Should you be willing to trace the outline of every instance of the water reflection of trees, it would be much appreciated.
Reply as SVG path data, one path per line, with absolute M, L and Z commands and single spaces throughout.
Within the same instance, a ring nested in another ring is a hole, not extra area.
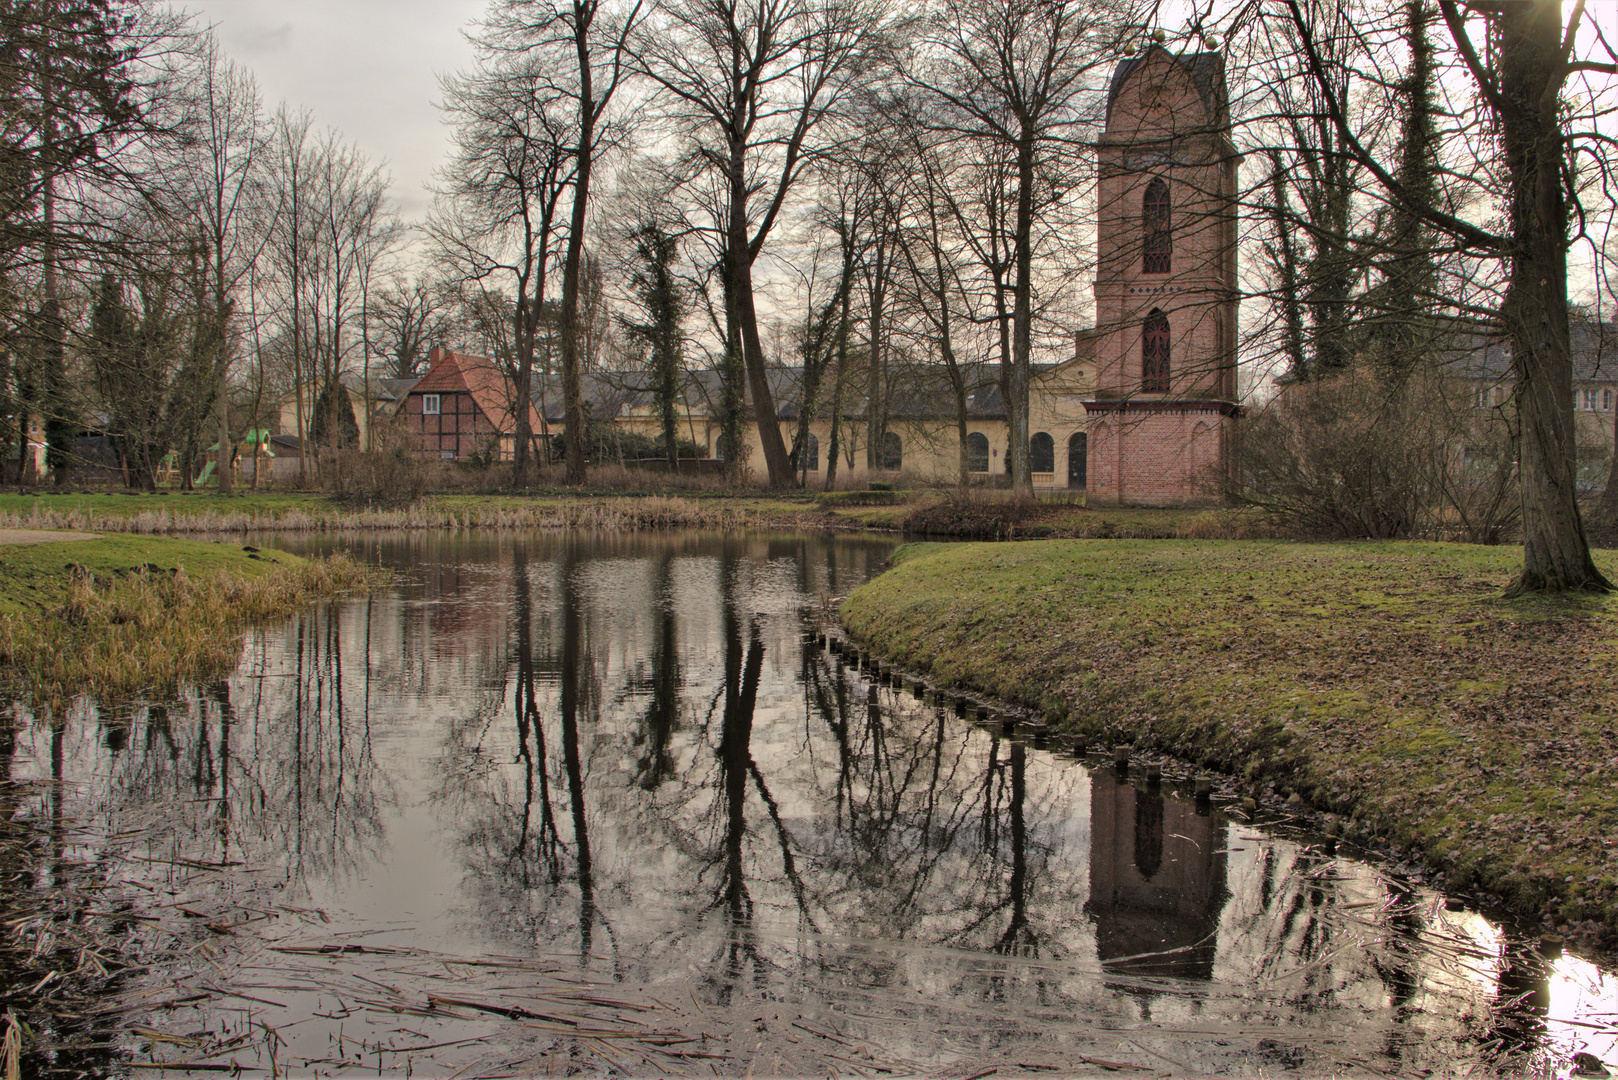
M 496 543 L 455 575 L 431 574 L 388 597 L 256 639 L 236 680 L 105 729 L 102 756 L 115 762 L 124 799 L 157 806 L 183 786 L 197 800 L 193 824 L 227 858 L 232 840 L 253 839 L 252 859 L 281 848 L 293 879 L 356 874 L 382 856 L 380 824 L 398 809 L 400 785 L 419 783 L 440 826 L 456 838 L 465 928 L 502 946 L 576 956 L 576 963 L 641 981 L 688 977 L 716 1004 L 799 985 L 906 988 L 934 1001 L 978 1002 L 1004 1016 L 1021 1007 L 1176 1023 L 1213 1008 L 1223 1020 L 1307 1027 L 1321 1012 L 1362 1021 L 1381 1059 L 1403 1061 L 1410 1043 L 1456 1038 L 1458 1025 L 1435 1018 L 1434 1001 L 1469 1000 L 1433 959 L 1435 924 L 1373 874 L 1357 876 L 1308 846 L 1252 841 L 1185 799 L 1080 768 L 867 683 L 827 654 L 800 647 L 801 611 L 864 573 L 871 557 L 852 547 L 834 559 L 809 559 L 802 540 L 620 537 L 597 543 L 545 538 Z M 1533 995 L 1511 993 L 1512 963 L 1476 1010 L 1501 1038 L 1533 1026 L 1501 1022 Z M 1025 1037 L 1005 1026 L 982 1036 L 984 1048 Z M 424 667 L 404 677 L 390 667 L 393 650 Z
M 140 704 L 80 725 L 57 725 L 50 757 L 65 769 L 65 783 L 80 792 L 83 806 L 94 807 L 108 829 L 135 828 L 191 861 L 278 867 L 296 892 L 312 880 L 357 874 L 377 858 L 393 795 L 374 758 L 366 693 L 355 694 L 345 669 L 345 635 L 364 631 L 365 608 L 339 614 L 325 608 L 296 618 L 281 633 L 260 635 L 249 641 L 238 677 L 194 687 L 172 702 Z
M 117 991 L 139 963 L 140 943 L 132 936 L 127 904 L 118 904 L 109 888 L 116 867 L 105 851 L 87 855 L 80 846 L 85 835 L 76 822 L 69 767 L 69 717 L 51 714 L 36 720 L 19 704 L 0 712 L 0 1006 L 1 1026 L 25 1032 L 17 1062 L 20 1076 L 68 1075 L 99 1077 L 113 1074 L 119 1055 L 93 1022 L 100 996 Z M 47 772 L 40 776 L 24 746 L 29 729 L 47 741 Z M 92 905 L 104 910 L 91 915 Z
M 912 977 L 896 953 L 845 947 L 844 936 L 968 951 L 984 959 L 967 963 L 951 952 L 953 995 L 998 1002 L 1075 1003 L 1108 1011 L 1107 994 L 1119 994 L 1157 1018 L 1194 1017 L 1204 1007 L 1255 1018 L 1280 1004 L 1301 1025 L 1319 1011 L 1384 1009 L 1377 1053 L 1397 1061 L 1405 1038 L 1448 1040 L 1415 989 L 1432 981 L 1423 918 L 1395 897 L 1363 912 L 1362 882 L 1339 880 L 1334 861 L 1309 848 L 1268 842 L 1242 854 L 1241 896 L 1233 903 L 1227 859 L 1234 842 L 1221 818 L 1169 794 L 1057 763 L 1047 755 L 872 688 L 823 653 L 799 649 L 797 616 L 778 602 L 782 587 L 805 598 L 802 563 L 774 549 L 672 547 L 616 545 L 593 570 L 594 553 L 572 552 L 567 586 L 533 597 L 522 582 L 535 563 L 516 562 L 515 652 L 533 658 L 535 702 L 514 695 L 517 777 L 510 852 L 539 851 L 532 838 L 549 835 L 550 868 L 515 875 L 508 894 L 530 893 L 532 880 L 564 886 L 528 929 L 537 945 L 583 939 L 593 918 L 606 914 L 629 940 L 613 948 L 614 966 L 649 977 L 690 969 L 716 1003 L 818 970 L 824 978 L 897 985 Z M 1342 911 L 1354 910 L 1391 944 L 1375 949 L 1351 949 Z M 563 708 L 568 671 L 589 683 L 594 709 Z M 1249 979 L 1275 987 L 1254 999 L 1214 989 Z M 1099 963 L 1103 978 L 1080 979 L 1051 965 Z M 1075 804 L 1089 805 L 1089 835 L 1073 827 Z M 578 838 L 590 844 L 588 874 L 579 867 Z M 771 556 L 790 566 L 789 576 L 773 575 Z M 473 876 L 501 871 L 485 859 Z

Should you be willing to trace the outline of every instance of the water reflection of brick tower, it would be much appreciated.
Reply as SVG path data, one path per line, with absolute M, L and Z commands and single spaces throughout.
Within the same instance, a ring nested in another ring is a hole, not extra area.
M 1109 971 L 1204 980 L 1211 978 L 1220 912 L 1228 895 L 1226 885 L 1225 825 L 1214 817 L 1199 815 L 1192 805 L 1122 783 L 1109 773 L 1097 772 L 1092 778 L 1091 816 L 1090 899 L 1087 908 L 1097 926 L 1099 958 L 1104 962 L 1137 957 L 1108 967 Z
M 1222 55 L 1213 52 L 1177 55 L 1155 45 L 1118 66 L 1109 91 L 1105 131 L 1098 145 L 1098 266 L 1096 280 L 1096 399 L 1088 402 L 1088 491 L 1090 500 L 1162 504 L 1210 496 L 1231 466 L 1234 417 L 1237 413 L 1236 350 L 1237 333 L 1236 192 L 1238 157 L 1232 144 Z

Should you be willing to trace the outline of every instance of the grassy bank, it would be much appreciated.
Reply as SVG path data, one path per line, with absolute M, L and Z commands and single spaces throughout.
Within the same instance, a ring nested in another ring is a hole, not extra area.
M 8 691 L 56 706 L 85 691 L 108 703 L 140 695 L 165 695 L 181 682 L 199 679 L 230 668 L 240 653 L 242 631 L 250 624 L 288 615 L 312 599 L 364 587 L 374 573 L 345 559 L 310 560 L 279 552 L 246 550 L 242 546 L 153 537 L 110 536 L 97 539 L 0 546 L 0 674 Z
M 1618 688 L 1611 677 L 1618 646 L 1618 598 L 1500 599 L 1522 556 L 1514 549 L 1414 543 L 1303 545 L 1282 543 L 1113 540 L 904 547 L 895 568 L 849 596 L 841 613 L 850 634 L 888 657 L 947 681 L 1041 710 L 1077 730 L 1168 752 L 1240 776 L 1261 799 L 1298 795 L 1319 809 L 1342 815 L 1350 838 L 1385 841 L 1440 868 L 1450 889 L 1476 892 L 1610 946 L 1618 929 Z M 1610 576 L 1618 567 L 1603 552 L 1597 561 Z

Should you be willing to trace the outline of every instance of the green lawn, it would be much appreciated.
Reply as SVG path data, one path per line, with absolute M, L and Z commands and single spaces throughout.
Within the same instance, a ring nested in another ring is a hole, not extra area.
M 1036 708 L 1079 731 L 1160 748 L 1243 777 L 1262 795 L 1298 794 L 1349 819 L 1349 828 L 1419 850 L 1447 873 L 1452 886 L 1483 889 L 1526 911 L 1554 901 L 1565 918 L 1618 921 L 1618 686 L 1611 677 L 1618 652 L 1618 597 L 1503 600 L 1500 593 L 1520 564 L 1520 549 L 1417 543 L 1294 544 L 1282 542 L 1081 540 L 905 547 L 895 568 L 851 595 L 842 611 L 848 631 L 881 653 L 947 681 Z M 1596 559 L 1610 576 L 1618 567 L 1604 551 Z

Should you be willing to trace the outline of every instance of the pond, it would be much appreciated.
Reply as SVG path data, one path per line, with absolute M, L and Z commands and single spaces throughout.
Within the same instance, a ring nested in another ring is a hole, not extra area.
M 24 1075 L 150 1075 L 164 1061 L 180 1074 L 525 1076 L 534 1074 L 1315 1076 L 1568 1075 L 1578 1051 L 1613 1062 L 1618 982 L 1599 965 L 1553 952 L 1435 894 L 1309 839 L 1231 818 L 1172 783 L 1153 784 L 1012 736 L 871 680 L 804 638 L 844 594 L 887 564 L 891 540 L 859 537 L 442 533 L 346 540 L 357 556 L 401 570 L 397 584 L 250 634 L 236 671 L 175 701 L 115 711 L 75 702 L 54 721 L 18 712 L 0 732 L 1 915 L 23 944 L 0 955 L 7 1007 L 34 1010 L 24 1040 Z

